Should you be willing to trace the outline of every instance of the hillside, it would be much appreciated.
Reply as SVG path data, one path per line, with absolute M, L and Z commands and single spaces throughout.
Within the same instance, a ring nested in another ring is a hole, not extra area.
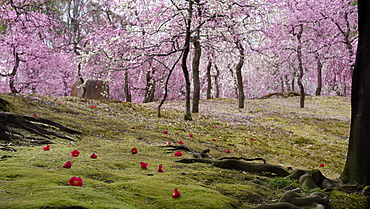
M 259 204 L 275 202 L 287 190 L 297 186 L 296 182 L 276 178 L 261 183 L 254 181 L 259 175 L 240 171 L 218 168 L 208 164 L 198 163 L 185 164 L 173 161 L 192 157 L 192 153 L 182 150 L 183 156 L 179 157 L 174 156 L 175 151 L 168 151 L 165 146 L 169 141 L 177 145 L 180 140 L 187 146 L 198 151 L 210 148 L 209 155 L 214 158 L 227 157 L 264 158 L 267 163 L 295 169 L 319 169 L 328 178 L 338 178 L 344 165 L 348 141 L 350 118 L 350 99 L 341 97 L 307 97 L 305 109 L 298 108 L 299 97 L 246 100 L 246 109 L 238 109 L 236 99 L 221 99 L 201 100 L 199 114 L 193 114 L 193 121 L 183 121 L 183 101 L 166 102 L 162 110 L 162 118 L 157 118 L 156 103 L 142 104 L 135 104 L 116 101 L 99 101 L 68 97 L 55 98 L 36 95 L 21 94 L 14 96 L 2 94 L 0 96 L 14 104 L 12 112 L 49 119 L 83 133 L 83 135 L 68 135 L 77 140 L 75 142 L 57 138 L 53 138 L 48 151 L 43 150 L 44 144 L 20 143 L 12 142 L 11 146 L 18 150 L 14 152 L 0 150 L 0 156 L 4 156 L 0 162 L 0 208 L 36 208 L 77 205 L 89 208 L 252 208 Z M 332 208 L 364 207 L 365 197 L 355 194 L 347 194 L 337 191 L 326 191 L 330 196 Z M 69 186 L 68 180 L 73 176 L 82 177 L 84 185 L 80 187 Z M 182 196 L 178 198 L 170 197 L 176 187 Z M 77 158 L 69 155 L 74 150 L 78 150 L 82 153 Z M 70 169 L 62 167 L 66 161 L 73 161 Z M 149 163 L 148 168 L 144 169 L 140 167 L 139 161 Z M 158 165 L 163 165 L 164 173 L 157 172 Z M 98 155 L 97 159 L 89 158 L 94 151 Z M 130 153 L 133 147 L 139 149 L 137 154 Z

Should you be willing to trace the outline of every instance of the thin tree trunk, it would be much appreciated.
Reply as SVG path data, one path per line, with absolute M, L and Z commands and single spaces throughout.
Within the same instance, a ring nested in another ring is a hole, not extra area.
M 188 17 L 186 20 L 186 28 L 185 41 L 183 49 L 182 66 L 182 68 L 184 76 L 186 88 L 186 103 L 185 107 L 186 109 L 186 113 L 184 117 L 185 120 L 192 120 L 191 112 L 190 97 L 191 85 L 189 73 L 187 66 L 187 58 L 190 50 L 191 32 L 191 27 L 193 8 L 193 4 L 194 2 L 190 0 L 189 2 L 188 11 Z
M 318 53 L 316 56 L 317 62 L 317 86 L 315 94 L 316 96 L 320 96 L 321 95 L 322 85 L 322 68 L 323 66 L 319 58 L 319 57 Z
M 300 89 L 300 107 L 303 108 L 304 108 L 305 92 L 304 87 L 302 81 L 303 76 L 304 72 L 303 69 L 302 52 L 302 43 L 301 38 L 303 31 L 303 24 L 299 25 L 300 29 L 297 35 L 298 44 L 297 51 L 297 56 L 299 67 L 298 80 L 297 82 Z
M 215 98 L 219 98 L 220 92 L 219 81 L 219 77 L 220 73 L 219 69 L 217 65 L 215 65 L 216 75 L 214 76 L 215 82 L 216 91 L 215 94 Z
M 129 86 L 129 77 L 128 72 L 126 69 L 124 75 L 125 76 L 124 81 L 124 89 L 126 100 L 126 102 L 132 102 L 132 98 Z
M 9 86 L 12 94 L 13 93 L 18 93 L 17 89 L 16 91 L 15 83 L 15 79 L 18 69 L 20 61 L 19 55 L 16 51 L 14 47 L 13 49 L 13 53 L 15 60 L 14 66 L 12 72 L 11 71 L 9 81 Z
M 244 64 L 244 60 L 245 56 L 244 53 L 244 49 L 242 45 L 239 40 L 235 42 L 235 43 L 239 51 L 240 56 L 239 57 L 239 61 L 236 67 L 236 71 L 238 90 L 238 100 L 239 108 L 244 108 L 244 99 L 245 101 L 244 89 L 242 73 L 242 68 Z
M 166 79 L 165 85 L 164 88 L 164 95 L 160 103 L 157 108 L 158 113 L 158 117 L 161 117 L 161 108 L 164 103 L 165 102 L 168 95 L 168 86 L 169 80 L 177 64 L 183 55 L 183 53 L 181 53 L 181 54 L 174 64 L 173 65 L 171 69 L 170 68 L 169 73 Z
M 341 180 L 345 183 L 350 182 L 365 186 L 366 185 L 370 185 L 370 139 L 369 141 L 370 133 L 370 72 L 370 56 L 369 52 L 370 46 L 370 39 L 368 38 L 370 35 L 370 2 L 366 0 L 358 0 L 358 11 L 359 17 L 358 24 L 359 32 L 358 47 L 352 81 L 352 87 L 351 104 L 352 108 L 350 136 L 347 158 L 344 169 L 340 177 Z
M 206 70 L 207 82 L 207 90 L 206 97 L 207 99 L 211 99 L 211 95 L 212 83 L 211 72 L 212 62 L 213 61 L 209 60 Z
M 199 111 L 200 90 L 200 86 L 199 69 L 201 54 L 201 45 L 199 41 L 199 37 L 198 35 L 193 39 L 194 51 L 194 55 L 192 64 L 193 78 L 193 86 L 194 90 L 193 95 L 193 100 L 192 113 L 198 113 Z

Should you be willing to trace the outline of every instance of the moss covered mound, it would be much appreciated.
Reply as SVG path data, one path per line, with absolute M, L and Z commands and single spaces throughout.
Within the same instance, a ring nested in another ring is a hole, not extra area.
M 176 144 L 181 140 L 189 147 L 199 151 L 209 148 L 212 158 L 226 157 L 265 158 L 268 163 L 286 167 L 305 169 L 319 168 L 324 174 L 331 178 L 338 177 L 344 164 L 348 141 L 350 104 L 348 99 L 339 97 L 308 97 L 304 110 L 298 107 L 298 97 L 247 100 L 245 109 L 237 109 L 237 99 L 221 99 L 201 100 L 200 114 L 193 114 L 193 121 L 183 121 L 183 101 L 168 102 L 164 105 L 161 118 L 156 117 L 156 103 L 136 104 L 112 100 L 100 101 L 69 97 L 51 97 L 24 94 L 14 95 L 0 94 L 0 97 L 12 103 L 12 112 L 27 115 L 33 115 L 54 121 L 83 133 L 82 135 L 70 135 L 76 142 L 53 137 L 50 144 L 50 150 L 43 151 L 44 145 L 13 141 L 11 145 L 17 152 L 0 150 L 0 208 L 57 208 L 75 206 L 90 208 L 245 208 L 253 208 L 257 205 L 274 201 L 295 183 L 290 181 L 279 181 L 278 186 L 272 181 L 259 181 L 256 174 L 218 168 L 211 165 L 198 163 L 182 164 L 173 161 L 183 158 L 192 158 L 192 153 L 183 152 L 183 156 L 175 157 L 173 152 L 162 148 L 169 142 Z M 350 195 L 339 191 L 330 192 L 332 208 L 345 208 L 351 204 L 364 205 L 365 200 L 363 196 Z M 71 186 L 68 181 L 74 176 L 83 178 L 83 187 Z M 171 197 L 175 188 L 181 193 L 181 197 L 175 198 Z M 80 154 L 77 158 L 69 155 L 74 150 L 79 150 Z M 67 161 L 73 162 L 71 168 L 62 168 Z M 148 168 L 140 168 L 140 162 L 149 163 Z M 162 165 L 165 172 L 158 172 L 158 165 Z M 132 154 L 131 148 L 137 148 L 138 154 Z M 89 158 L 94 152 L 99 158 Z M 346 201 L 342 200 L 343 196 L 347 196 Z M 23 131 L 23 135 L 32 135 Z

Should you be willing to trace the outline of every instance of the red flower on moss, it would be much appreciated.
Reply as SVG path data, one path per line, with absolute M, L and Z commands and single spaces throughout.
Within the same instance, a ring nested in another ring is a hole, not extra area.
M 95 105 L 90 106 L 93 108 L 97 108 L 97 106 Z
M 170 196 L 176 198 L 176 197 L 180 197 L 181 195 L 179 191 L 178 192 L 178 188 L 175 188 L 173 194 Z
M 172 142 L 167 142 L 167 145 L 172 145 Z
M 252 138 L 248 139 L 251 141 L 254 141 L 254 139 Z
M 224 152 L 229 153 L 231 152 L 231 151 L 229 149 Z
M 163 131 L 164 134 L 168 134 L 168 131 Z
M 193 138 L 194 137 L 193 134 L 189 134 L 189 137 Z
M 37 114 L 33 114 L 34 117 L 37 117 Z
M 132 126 L 131 129 L 136 129 L 136 127 L 134 126 Z
M 322 163 L 318 166 L 323 167 L 326 165 L 323 163 Z
M 216 141 L 216 139 L 212 139 L 212 141 Z
M 174 155 L 175 156 L 182 156 L 183 155 L 181 151 L 177 151 Z
M 76 176 L 72 177 L 71 177 L 69 181 L 69 184 L 72 186 L 78 186 L 82 187 L 83 186 L 83 182 L 82 178 L 78 177 L 74 177 Z
M 148 167 L 148 163 L 142 162 L 140 162 L 140 167 L 145 169 L 146 168 Z
M 280 156 L 280 153 L 276 153 L 277 156 Z
M 163 170 L 163 166 L 161 165 L 159 165 L 158 168 L 158 172 L 165 172 L 167 171 Z
M 67 161 L 63 166 L 63 168 L 71 168 L 72 164 L 72 162 L 71 161 Z
M 93 153 L 90 157 L 91 158 L 95 158 L 95 159 L 99 157 L 95 154 L 97 153 Z
M 45 145 L 47 146 L 43 147 L 44 152 L 45 151 L 50 150 L 50 145 Z
M 73 151 L 69 154 L 73 157 L 78 157 L 80 153 L 78 150 L 75 150 Z
M 217 128 L 215 125 L 213 128 Z
M 137 148 L 132 148 L 131 150 L 132 154 L 137 154 L 138 152 Z
M 177 143 L 182 144 L 183 144 L 185 143 L 181 140 Z

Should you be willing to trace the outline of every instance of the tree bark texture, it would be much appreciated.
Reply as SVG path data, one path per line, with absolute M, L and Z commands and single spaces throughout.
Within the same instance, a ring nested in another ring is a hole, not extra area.
M 189 71 L 187 67 L 187 58 L 189 54 L 190 49 L 191 33 L 191 27 L 193 8 L 193 1 L 189 1 L 188 12 L 188 18 L 184 21 L 186 21 L 186 26 L 185 41 L 183 49 L 182 65 L 182 69 L 184 76 L 186 88 L 186 105 L 185 103 L 186 113 L 184 119 L 187 120 L 192 120 L 191 113 L 190 97 L 191 89 L 191 84 L 190 80 Z
M 298 76 L 298 85 L 300 89 L 300 107 L 303 108 L 304 108 L 305 92 L 304 87 L 302 82 L 303 74 L 304 74 L 302 56 L 302 43 L 301 38 L 303 31 L 303 24 L 299 25 L 299 30 L 297 34 L 297 39 L 298 43 L 297 50 L 298 68 L 299 71 Z
M 197 35 L 193 40 L 194 51 L 194 55 L 192 64 L 193 80 L 193 86 L 194 90 L 193 94 L 193 98 L 192 113 L 198 113 L 199 111 L 200 90 L 200 86 L 199 69 L 201 54 L 201 45 L 199 40 L 199 36 Z
M 320 96 L 321 95 L 322 87 L 322 70 L 323 64 L 322 64 L 318 54 L 316 55 L 317 63 L 317 87 L 315 93 L 316 96 Z
M 352 81 L 352 94 L 351 103 L 352 109 L 350 137 L 347 158 L 345 166 L 340 178 L 345 183 L 351 182 L 361 185 L 370 185 L 370 106 L 370 38 L 369 40 L 370 32 L 370 2 L 366 0 L 358 0 L 358 10 L 359 22 L 358 20 L 359 34 L 358 47 Z
M 244 64 L 245 55 L 244 53 L 244 49 L 240 41 L 236 41 L 235 43 L 240 54 L 239 61 L 236 67 L 236 71 L 238 90 L 238 100 L 239 108 L 244 108 L 244 99 L 245 101 L 244 89 L 242 73 L 242 68 Z
M 207 82 L 207 90 L 206 97 L 207 99 L 211 99 L 212 95 L 211 97 L 212 81 L 211 74 L 212 62 L 213 61 L 209 60 L 206 70 Z

